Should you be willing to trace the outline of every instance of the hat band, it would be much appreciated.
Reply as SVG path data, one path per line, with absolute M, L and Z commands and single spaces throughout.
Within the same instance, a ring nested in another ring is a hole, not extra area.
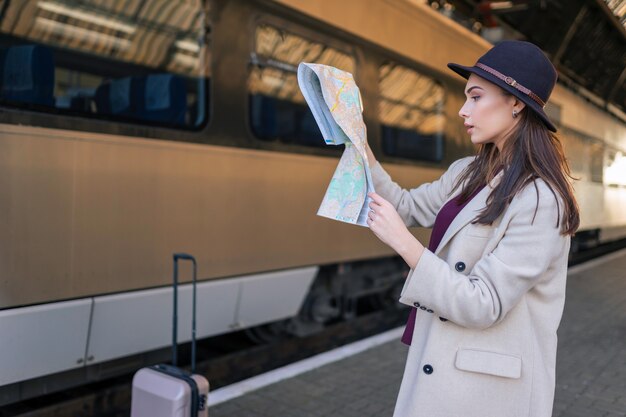
M 546 106 L 545 102 L 538 96 L 529 89 L 523 86 L 513 79 L 512 77 L 506 76 L 494 69 L 488 66 L 478 62 L 475 66 L 482 69 L 500 79 L 509 85 L 515 88 L 523 93 L 527 95 L 536 102 L 543 108 Z

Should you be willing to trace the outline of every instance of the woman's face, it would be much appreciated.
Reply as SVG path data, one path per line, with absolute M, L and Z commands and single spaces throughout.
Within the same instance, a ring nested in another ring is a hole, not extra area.
M 464 123 L 473 144 L 494 143 L 501 151 L 504 141 L 513 130 L 520 119 L 512 116 L 514 110 L 519 114 L 526 105 L 515 97 L 506 93 L 499 87 L 474 74 L 471 74 L 466 85 L 465 94 L 467 99 L 458 114 L 464 119 Z

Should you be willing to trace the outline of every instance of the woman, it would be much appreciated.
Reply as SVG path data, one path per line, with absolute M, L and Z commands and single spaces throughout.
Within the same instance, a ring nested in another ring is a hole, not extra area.
M 570 182 L 569 169 L 553 124 L 543 110 L 557 79 L 555 69 L 539 48 L 527 42 L 507 41 L 494 46 L 472 68 L 449 63 L 451 69 L 467 79 L 465 104 L 459 111 L 473 143 L 480 146 L 477 155 L 454 162 L 439 180 L 407 191 L 395 184 L 368 150 L 375 188 L 380 194 L 372 193 L 368 223 L 373 233 L 402 256 L 411 269 L 399 301 L 413 307 L 403 339 L 410 347 L 394 416 L 465 417 L 550 417 L 553 407 L 557 337 L 556 333 L 563 311 L 570 237 L 579 225 L 578 209 Z M 407 226 L 433 227 L 430 244 L 427 250 L 408 230 Z

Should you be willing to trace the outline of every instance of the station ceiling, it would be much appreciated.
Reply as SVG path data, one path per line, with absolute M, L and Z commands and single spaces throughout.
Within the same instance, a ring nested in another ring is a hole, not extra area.
M 626 112 L 626 0 L 535 0 L 493 1 L 471 0 L 446 0 L 455 6 L 455 15 L 463 15 L 483 28 L 501 25 L 517 32 L 525 39 L 538 45 L 548 54 L 559 71 L 561 80 L 574 87 L 581 86 L 601 99 L 600 105 L 605 106 L 611 104 Z

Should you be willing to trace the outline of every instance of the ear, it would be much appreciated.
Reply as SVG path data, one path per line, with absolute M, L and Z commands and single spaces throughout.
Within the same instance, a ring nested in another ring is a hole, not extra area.
M 511 96 L 513 100 L 513 110 L 514 110 L 518 113 L 520 113 L 526 106 L 526 104 L 524 103 L 516 97 L 515 96 Z

